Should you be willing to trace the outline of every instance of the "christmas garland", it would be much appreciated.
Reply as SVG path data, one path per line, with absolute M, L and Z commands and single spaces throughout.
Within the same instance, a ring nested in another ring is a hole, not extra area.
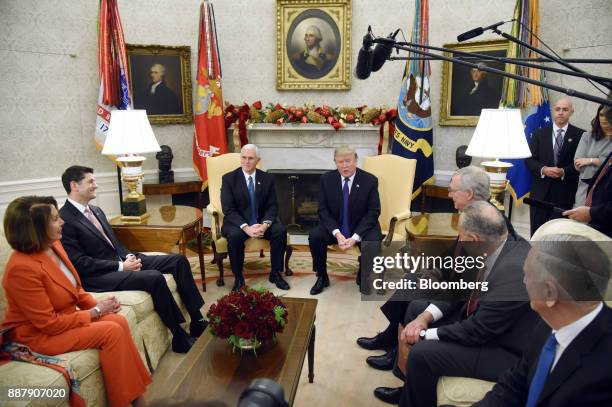
M 279 103 L 275 104 L 269 103 L 265 108 L 259 100 L 250 105 L 246 103 L 238 107 L 232 104 L 226 104 L 225 111 L 225 124 L 227 129 L 233 124 L 238 123 L 239 130 L 251 123 L 272 123 L 280 126 L 287 123 L 305 124 L 310 123 L 329 124 L 337 131 L 349 124 L 371 124 L 378 127 L 388 121 L 394 121 L 397 115 L 397 109 L 379 108 L 369 108 L 365 105 L 357 107 L 349 107 L 345 106 L 333 108 L 327 105 L 317 106 L 306 104 L 302 106 L 284 106 Z

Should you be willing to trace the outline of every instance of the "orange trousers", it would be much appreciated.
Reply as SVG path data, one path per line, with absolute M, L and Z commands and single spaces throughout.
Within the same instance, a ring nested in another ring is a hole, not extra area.
M 133 341 L 127 322 L 123 316 L 115 314 L 108 314 L 86 327 L 74 328 L 55 336 L 46 336 L 46 340 L 27 344 L 35 352 L 50 355 L 55 355 L 67 352 L 95 348 L 100 350 L 100 364 L 106 387 L 108 403 L 113 407 L 121 407 L 126 406 L 145 392 L 146 386 L 152 382 L 150 375 L 145 367 Z M 65 346 L 66 342 L 75 342 L 67 339 L 76 337 L 78 342 L 73 346 Z

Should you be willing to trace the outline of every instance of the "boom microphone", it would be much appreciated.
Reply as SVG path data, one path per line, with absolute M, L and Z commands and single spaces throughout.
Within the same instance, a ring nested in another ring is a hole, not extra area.
M 355 77 L 358 79 L 367 79 L 370 75 L 372 71 L 373 53 L 372 47 L 373 41 L 373 37 L 371 33 L 371 26 L 368 27 L 368 32 L 363 38 L 362 48 L 360 50 L 358 56 L 357 64 L 355 70 Z
M 393 49 L 393 45 L 395 42 L 395 38 L 400 30 L 401 29 L 397 29 L 394 33 L 389 34 L 384 40 L 389 40 L 381 43 L 378 43 L 374 49 L 373 53 L 372 66 L 371 70 L 374 72 L 380 70 L 386 61 L 391 55 Z
M 549 202 L 539 200 L 531 198 L 524 198 L 523 202 L 531 206 L 537 207 L 542 209 L 551 210 L 555 213 L 561 214 L 566 211 L 566 209 L 560 208 Z
M 495 29 L 501 25 L 506 24 L 504 23 L 512 21 L 514 20 L 510 20 L 508 21 L 502 21 L 492 25 L 482 28 L 484 27 L 479 27 L 468 31 L 461 34 L 457 36 L 457 40 L 458 42 L 462 42 L 476 37 L 479 36 L 489 29 Z

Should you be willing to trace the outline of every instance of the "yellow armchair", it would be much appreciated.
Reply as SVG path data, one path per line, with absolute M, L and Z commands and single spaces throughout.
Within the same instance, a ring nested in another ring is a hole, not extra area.
M 216 263 L 219 270 L 219 277 L 216 283 L 218 287 L 224 285 L 224 269 L 223 260 L 227 257 L 228 247 L 228 242 L 221 232 L 224 216 L 222 211 L 221 198 L 221 192 L 222 176 L 240 166 L 240 153 L 229 153 L 218 156 L 206 158 L 208 181 L 208 190 L 210 202 L 206 209 L 211 218 L 212 245 L 214 256 L 213 262 Z M 259 239 L 249 238 L 245 243 L 245 251 L 260 251 L 263 258 L 263 250 L 269 250 L 270 246 L 268 241 L 264 239 Z M 285 266 L 285 274 L 289 276 L 293 274 L 288 265 L 293 249 L 289 242 L 289 236 L 288 234 L 284 266 Z
M 383 243 L 388 246 L 392 241 L 405 242 L 406 238 L 405 222 L 411 217 L 411 205 L 414 179 L 416 168 L 416 159 L 407 159 L 393 154 L 385 154 L 381 155 L 365 157 L 363 169 L 378 177 L 378 188 L 381 204 L 381 212 L 379 221 L 384 238 Z

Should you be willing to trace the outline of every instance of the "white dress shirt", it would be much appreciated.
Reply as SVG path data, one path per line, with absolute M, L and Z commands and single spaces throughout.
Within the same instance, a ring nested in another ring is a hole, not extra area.
M 563 327 L 556 331 L 553 330 L 557 343 L 555 355 L 551 369 L 552 371 L 563 353 L 571 343 L 596 317 L 603 307 L 603 303 L 600 303 L 595 309 L 577 320 Z
M 356 174 L 356 170 L 352 176 L 348 177 L 348 181 L 349 197 L 353 183 Z M 355 233 L 350 237 L 353 238 L 356 242 L 360 242 L 361 240 L 360 236 Z M 345 177 L 341 176 L 341 181 L 340 186 L 342 192 L 343 186 L 344 188 Z M 340 230 L 338 229 L 334 229 L 331 234 L 335 237 L 336 233 L 340 232 Z

